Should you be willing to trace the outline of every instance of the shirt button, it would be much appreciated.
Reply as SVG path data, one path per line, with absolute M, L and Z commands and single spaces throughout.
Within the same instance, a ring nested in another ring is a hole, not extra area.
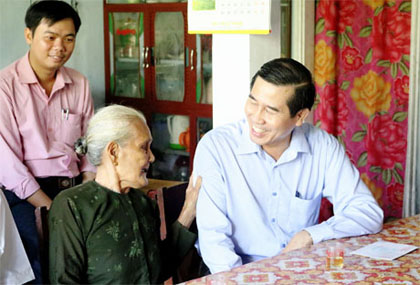
M 277 220 L 274 218 L 272 218 L 271 221 L 273 223 Z
M 273 196 L 277 196 L 277 192 L 273 192 L 272 194 Z

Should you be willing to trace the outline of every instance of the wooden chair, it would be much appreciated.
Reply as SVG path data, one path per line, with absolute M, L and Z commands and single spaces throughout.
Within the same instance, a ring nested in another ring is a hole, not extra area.
M 166 187 L 161 187 L 147 191 L 147 195 L 153 199 L 156 199 L 159 208 L 161 223 L 161 227 L 160 231 L 162 240 L 166 239 L 167 230 L 167 226 L 170 226 L 178 217 L 182 209 L 185 199 L 185 193 L 189 183 L 183 183 L 177 185 Z M 196 278 L 200 277 L 200 267 L 202 260 L 198 254 L 196 249 L 192 248 L 184 258 L 177 270 L 176 274 L 171 278 L 173 279 L 164 283 L 166 284 L 179 283 Z M 197 233 L 197 229 L 195 221 L 194 221 L 190 228 L 191 231 Z
M 41 272 L 42 280 L 43 284 L 49 284 L 49 241 L 48 218 L 48 210 L 46 206 L 45 206 L 35 208 L 35 219 L 39 242 L 39 249 L 41 265 Z

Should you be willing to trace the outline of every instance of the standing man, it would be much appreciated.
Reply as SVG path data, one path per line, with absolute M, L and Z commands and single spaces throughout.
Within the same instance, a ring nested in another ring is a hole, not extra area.
M 2 156 L 2 166 L 0 170 L 0 181 L 2 185 L 34 272 L 36 277 L 35 283 L 41 283 L 37 236 L 34 218 L 34 207 L 41 206 L 49 207 L 53 198 L 62 190 L 94 178 L 95 168 L 84 159 L 79 159 L 73 150 L 74 142 L 84 133 L 89 119 L 93 114 L 93 104 L 87 79 L 77 71 L 63 66 L 71 56 L 75 46 L 76 37 L 81 21 L 76 11 L 66 2 L 48 0 L 35 2 L 28 8 L 25 18 L 26 27 L 24 33 L 29 49 L 27 54 L 4 69 L 0 71 L 0 152 Z
M 243 264 L 314 244 L 325 240 L 374 233 L 382 230 L 383 212 L 361 179 L 357 170 L 347 157 L 344 149 L 336 139 L 324 131 L 304 122 L 312 107 L 315 97 L 315 89 L 310 72 L 301 64 L 291 59 L 282 59 L 269 60 L 252 78 L 250 93 L 245 106 L 245 119 L 210 131 L 201 140 L 196 150 L 194 162 L 194 174 L 203 178 L 197 206 L 197 222 L 199 233 L 199 249 L 206 264 L 212 273 L 224 271 Z M 335 215 L 321 224 L 317 224 L 321 201 L 324 196 L 333 203 Z

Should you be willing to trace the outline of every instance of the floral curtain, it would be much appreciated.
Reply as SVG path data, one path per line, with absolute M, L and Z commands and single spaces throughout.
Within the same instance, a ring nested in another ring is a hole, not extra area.
M 407 113 L 408 109 L 411 2 L 406 0 L 319 0 L 316 5 L 315 48 L 315 60 L 314 77 L 317 93 L 314 116 L 314 123 L 335 136 L 345 146 L 347 154 L 360 171 L 361 177 L 383 209 L 386 217 L 401 217 L 402 213 L 404 174 L 407 143 Z

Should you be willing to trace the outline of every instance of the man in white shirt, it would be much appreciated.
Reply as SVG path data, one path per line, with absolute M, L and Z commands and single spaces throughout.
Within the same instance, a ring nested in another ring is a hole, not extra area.
M 383 221 L 383 212 L 361 179 L 359 173 L 346 155 L 345 150 L 335 138 L 324 131 L 304 122 L 312 107 L 315 97 L 315 89 L 310 72 L 301 64 L 291 59 L 282 58 L 270 61 L 263 65 L 253 78 L 251 84 L 251 91 L 245 106 L 245 119 L 215 129 L 206 134 L 198 144 L 194 161 L 194 175 L 204 177 L 197 205 L 197 224 L 199 232 L 199 249 L 204 261 L 212 273 L 224 271 L 243 264 L 314 244 L 325 240 L 380 232 Z M 334 205 L 334 216 L 318 225 L 320 205 L 324 196 Z

